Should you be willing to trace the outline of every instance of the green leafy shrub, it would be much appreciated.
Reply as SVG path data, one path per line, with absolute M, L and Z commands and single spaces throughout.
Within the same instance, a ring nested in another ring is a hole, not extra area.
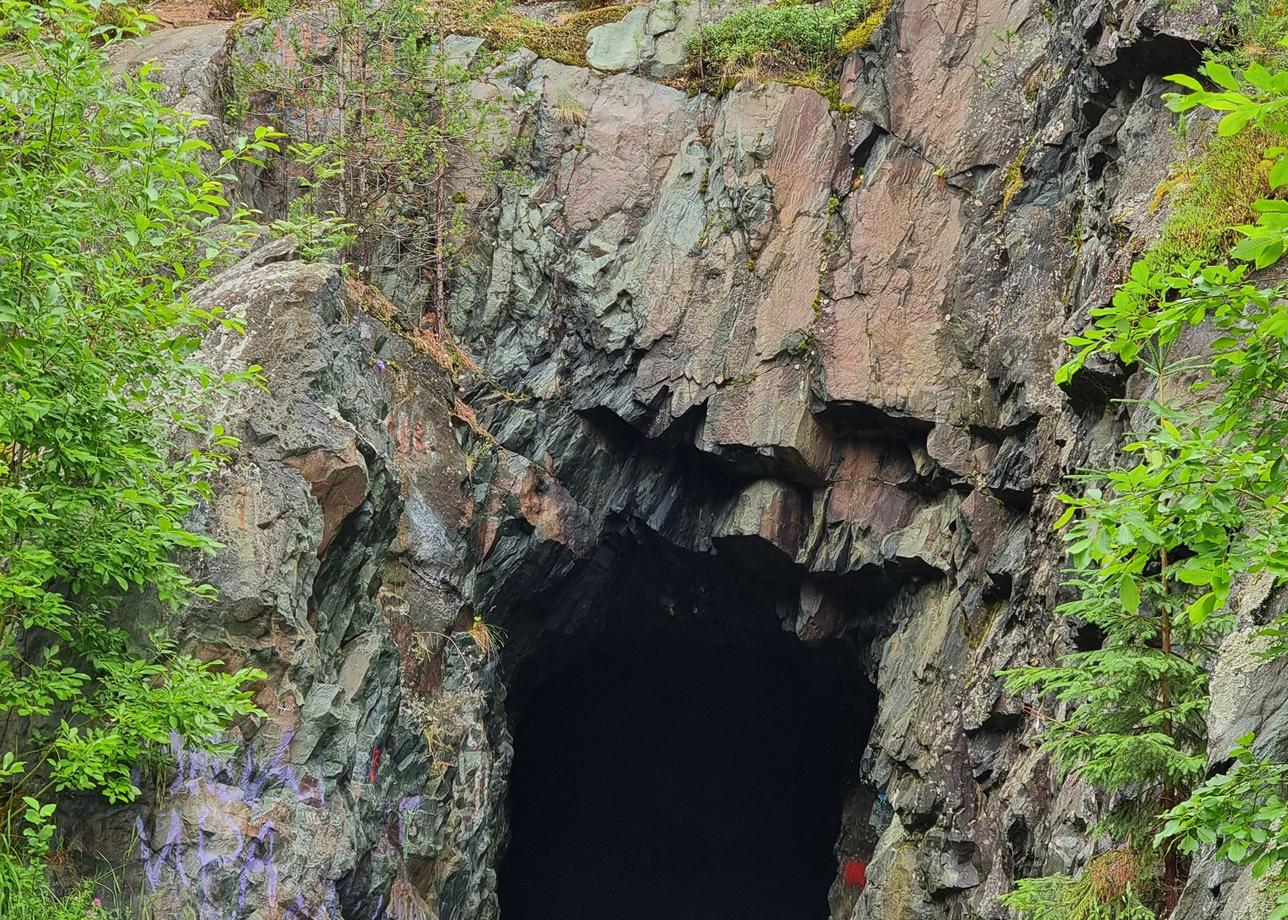
M 1175 839 L 1183 853 L 1193 854 L 1203 845 L 1215 846 L 1217 856 L 1241 866 L 1250 866 L 1254 879 L 1272 879 L 1280 895 L 1278 905 L 1266 920 L 1283 920 L 1288 917 L 1288 764 L 1261 761 L 1252 752 L 1253 735 L 1242 737 L 1230 755 L 1235 763 L 1230 770 L 1209 779 L 1196 789 L 1190 797 L 1166 815 L 1166 823 L 1157 836 L 1158 844 Z
M 1233 0 L 1228 21 L 1233 25 L 1222 47 L 1209 55 L 1211 60 L 1236 68 L 1243 68 L 1255 62 L 1271 68 L 1282 68 L 1288 65 L 1288 50 L 1282 43 L 1284 36 L 1288 35 L 1288 5 L 1282 0 Z
M 1288 381 L 1288 284 L 1252 274 L 1278 261 L 1288 249 L 1288 202 L 1257 196 L 1258 183 L 1243 184 L 1249 222 L 1216 230 L 1242 238 L 1228 251 L 1233 263 L 1183 259 L 1183 244 L 1172 257 L 1139 259 L 1109 306 L 1092 310 L 1092 326 L 1067 341 L 1077 350 L 1056 378 L 1066 383 L 1092 354 L 1114 358 L 1144 374 L 1149 385 L 1135 406 L 1137 425 L 1124 441 L 1121 465 L 1078 475 L 1081 494 L 1060 496 L 1069 507 L 1056 525 L 1067 527 L 1075 597 L 1060 612 L 1100 628 L 1106 638 L 1100 649 L 1066 656 L 1054 666 L 1020 668 L 1004 674 L 1012 691 L 1039 690 L 1066 704 L 1067 716 L 1051 719 L 1042 741 L 1060 763 L 1110 794 L 1119 794 L 1105 829 L 1121 840 L 1154 840 L 1163 866 L 1156 902 L 1141 896 L 1149 908 L 1169 913 L 1184 881 L 1184 856 L 1206 842 L 1237 862 L 1261 848 L 1252 864 L 1281 873 L 1282 816 L 1266 787 L 1281 784 L 1284 774 L 1276 765 L 1241 763 L 1234 772 L 1199 786 L 1206 764 L 1206 714 L 1211 653 L 1228 628 L 1231 588 L 1240 576 L 1267 572 L 1280 586 L 1288 580 L 1288 421 L 1283 411 Z M 1223 114 L 1216 133 L 1225 140 L 1256 129 L 1276 135 L 1281 144 L 1257 153 L 1262 141 L 1248 134 L 1267 189 L 1288 187 L 1288 126 L 1281 114 L 1288 106 L 1288 74 L 1251 64 L 1240 79 L 1217 60 L 1201 68 L 1216 90 L 1185 74 L 1169 78 L 1187 91 L 1167 97 L 1169 106 L 1181 114 L 1200 105 Z M 1022 882 L 1016 893 L 1031 910 L 1054 910 L 1066 884 L 1047 879 Z M 1200 324 L 1215 334 L 1186 342 L 1185 331 Z M 1281 618 L 1267 633 L 1277 640 L 1288 634 L 1288 622 Z M 1288 899 L 1277 915 L 1288 916 Z
M 300 141 L 288 146 L 287 153 L 301 174 L 296 180 L 301 192 L 290 200 L 286 216 L 273 222 L 270 228 L 275 235 L 291 240 L 299 257 L 307 261 L 335 261 L 342 251 L 356 241 L 353 224 L 325 207 L 323 200 L 327 184 L 344 175 L 343 161 L 332 157 L 327 145 Z
M 171 610 L 212 592 L 187 577 L 175 554 L 215 545 L 185 527 L 184 520 L 210 492 L 209 476 L 234 440 L 208 419 L 213 398 L 257 377 L 257 369 L 217 376 L 196 360 L 202 334 L 213 328 L 238 328 L 235 319 L 196 305 L 187 297 L 244 229 L 244 215 L 231 207 L 225 193 L 234 162 L 253 159 L 272 144 L 270 131 L 213 156 L 218 168 L 203 166 L 209 151 L 192 119 L 166 107 L 148 67 L 135 74 L 112 74 L 106 53 L 118 36 L 139 30 L 137 19 L 103 26 L 94 6 L 74 0 L 0 0 L 0 17 L 14 50 L 0 58 L 0 287 L 0 712 L 6 732 L 0 739 L 0 902 L 42 896 L 40 861 L 55 842 L 51 793 L 94 790 L 119 803 L 139 795 L 136 778 L 170 758 L 172 740 L 209 747 L 236 717 L 256 711 L 246 684 L 264 675 L 249 668 L 227 673 L 218 661 L 199 661 L 159 634 L 144 642 L 128 631 L 119 610 L 126 593 L 151 594 Z M 75 902 L 47 895 L 49 917 Z
M 835 0 L 821 3 L 784 2 L 766 6 L 746 6 L 704 27 L 690 40 L 691 68 L 701 79 L 727 85 L 745 76 L 799 83 L 824 90 L 841 58 L 840 44 L 847 34 L 864 24 L 877 7 L 873 0 Z

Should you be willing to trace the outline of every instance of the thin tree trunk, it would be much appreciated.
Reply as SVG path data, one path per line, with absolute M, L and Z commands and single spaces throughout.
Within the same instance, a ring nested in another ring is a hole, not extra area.
M 342 10 L 336 12 L 340 18 L 336 41 L 336 57 L 338 78 L 337 83 L 338 147 L 342 156 L 348 157 L 346 146 L 347 134 L 346 127 L 347 85 L 349 76 L 346 61 L 346 46 L 345 35 L 347 26 L 344 20 L 344 14 Z M 347 185 L 351 172 L 347 167 L 341 173 L 338 185 L 338 212 L 351 222 L 354 218 L 349 209 L 349 198 Z
M 438 50 L 439 59 L 438 104 L 439 108 L 438 119 L 437 155 L 438 159 L 434 189 L 435 235 L 434 264 L 435 282 L 435 305 L 437 333 L 440 341 L 445 341 L 446 329 L 446 296 L 445 273 L 446 262 L 445 253 L 447 228 L 446 223 L 446 182 L 447 160 L 446 148 L 447 140 L 447 86 L 443 59 L 446 37 L 444 20 L 440 12 L 438 19 Z

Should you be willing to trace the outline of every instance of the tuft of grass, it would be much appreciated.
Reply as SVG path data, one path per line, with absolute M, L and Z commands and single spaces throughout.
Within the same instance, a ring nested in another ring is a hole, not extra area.
M 722 90 L 745 78 L 807 86 L 828 96 L 835 83 L 834 73 L 842 59 L 841 41 L 876 15 L 882 0 L 829 0 L 817 3 L 782 0 L 768 6 L 745 6 L 702 28 L 689 42 L 691 75 Z M 880 24 L 880 19 L 868 30 L 867 39 Z
M 567 125 L 586 125 L 588 120 L 584 107 L 576 99 L 562 98 L 557 101 L 553 107 L 554 118 L 557 123 Z
M 1156 191 L 1153 206 L 1158 208 L 1166 198 L 1174 203 L 1160 236 L 1145 256 L 1151 267 L 1160 268 L 1188 263 L 1193 260 L 1209 261 L 1222 259 L 1239 236 L 1236 227 L 1254 221 L 1251 202 L 1271 196 L 1268 180 L 1270 164 L 1263 152 L 1274 144 L 1275 136 L 1264 131 L 1250 129 L 1228 138 L 1214 137 L 1201 153 L 1177 166 L 1172 177 Z
M 501 628 L 485 622 L 481 617 L 475 616 L 468 632 L 469 636 L 486 658 L 493 658 L 498 654 L 505 640 L 505 633 Z

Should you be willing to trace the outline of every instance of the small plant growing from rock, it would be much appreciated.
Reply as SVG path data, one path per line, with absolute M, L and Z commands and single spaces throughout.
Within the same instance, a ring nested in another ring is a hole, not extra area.
M 555 120 L 560 124 L 582 126 L 586 125 L 588 120 L 585 110 L 579 101 L 569 98 L 561 98 L 553 107 Z
M 505 633 L 500 627 L 486 622 L 479 616 L 475 616 L 469 629 L 468 634 L 476 646 L 485 657 L 490 659 L 498 655 L 505 640 Z
M 1115 849 L 1094 857 L 1079 878 L 1063 874 L 1019 881 L 1015 891 L 1001 897 L 1002 902 L 1033 920 L 1157 920 L 1148 903 L 1156 900 L 1158 883 L 1157 869 L 1150 857 L 1129 849 Z
M 337 259 L 342 251 L 355 242 L 354 225 L 331 210 L 326 210 L 321 197 L 329 183 L 343 175 L 343 162 L 330 157 L 327 145 L 316 145 L 303 141 L 288 146 L 288 156 L 293 157 L 302 174 L 296 180 L 302 192 L 291 199 L 286 216 L 270 225 L 273 232 L 294 242 L 298 256 L 310 261 L 327 261 Z

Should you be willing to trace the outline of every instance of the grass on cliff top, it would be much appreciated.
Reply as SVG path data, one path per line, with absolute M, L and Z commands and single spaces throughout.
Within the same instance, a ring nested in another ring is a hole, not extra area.
M 635 2 L 617 3 L 600 0 L 578 0 L 574 11 L 550 20 L 540 19 L 508 11 L 479 15 L 479 0 L 434 0 L 435 4 L 447 15 L 449 29 L 459 34 L 474 35 L 485 39 L 494 48 L 521 46 L 528 48 L 540 57 L 573 66 L 589 66 L 586 57 L 589 31 L 598 26 L 620 20 L 635 6 Z
M 830 96 L 835 85 L 835 71 L 847 53 L 866 46 L 885 18 L 890 0 L 828 0 L 814 3 L 801 0 L 780 0 L 767 6 L 745 6 L 702 28 L 689 42 L 691 76 L 702 85 L 722 91 L 743 78 L 790 83 L 810 87 Z

